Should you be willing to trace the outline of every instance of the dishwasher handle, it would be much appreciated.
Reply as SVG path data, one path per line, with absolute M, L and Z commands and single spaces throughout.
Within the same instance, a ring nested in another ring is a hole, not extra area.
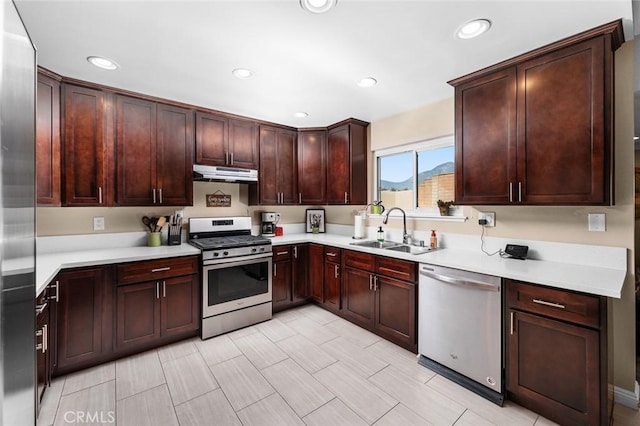
M 427 277 L 434 279 L 438 281 L 457 286 L 477 289 L 479 290 L 499 292 L 500 290 L 500 286 L 489 283 L 468 279 L 458 278 L 446 275 L 439 274 L 434 272 L 428 268 L 420 268 L 420 274 Z

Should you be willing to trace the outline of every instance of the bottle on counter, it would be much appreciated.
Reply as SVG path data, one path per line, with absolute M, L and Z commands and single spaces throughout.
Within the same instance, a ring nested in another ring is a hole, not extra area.
M 438 245 L 437 237 L 435 231 L 436 230 L 431 230 L 430 243 L 430 248 L 432 249 L 436 249 Z
M 379 242 L 383 242 L 384 240 L 384 232 L 381 226 L 380 226 L 377 232 L 377 239 Z

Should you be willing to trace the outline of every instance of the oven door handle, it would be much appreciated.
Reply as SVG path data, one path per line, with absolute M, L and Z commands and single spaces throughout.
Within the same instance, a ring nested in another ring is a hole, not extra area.
M 262 254 L 243 256 L 228 258 L 214 259 L 203 261 L 203 266 L 215 266 L 248 261 L 263 259 L 268 259 L 272 258 L 272 253 L 268 253 L 266 254 Z

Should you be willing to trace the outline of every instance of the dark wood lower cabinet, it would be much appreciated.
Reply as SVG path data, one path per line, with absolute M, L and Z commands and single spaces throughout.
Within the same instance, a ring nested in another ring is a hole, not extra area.
M 323 290 L 324 284 L 323 280 L 324 270 L 324 247 L 316 244 L 309 244 L 309 296 L 315 301 L 321 303 L 323 302 Z
M 286 260 L 275 262 L 273 263 L 272 292 L 273 296 L 272 300 L 273 306 L 273 310 L 276 311 L 280 310 L 285 307 L 287 307 L 291 304 L 292 284 L 292 274 L 291 261 L 288 257 Z
M 507 280 L 508 309 L 506 338 L 507 342 L 506 382 L 507 398 L 562 425 L 597 425 L 608 424 L 607 406 L 606 321 L 606 300 L 600 297 L 558 290 Z
M 117 290 L 116 329 L 116 347 L 117 351 L 135 348 L 143 349 L 155 345 L 160 341 L 173 336 L 187 335 L 194 332 L 198 329 L 198 297 L 199 281 L 196 274 L 169 278 L 163 280 L 118 286 Z
M 375 327 L 378 332 L 386 336 L 391 340 L 403 344 L 404 347 L 409 348 L 415 352 L 417 351 L 416 342 L 417 332 L 416 317 L 416 284 L 381 276 L 377 276 L 375 284 L 376 294 L 376 306 Z
M 293 246 L 293 261 L 292 265 L 293 269 L 292 273 L 293 283 L 292 301 L 294 304 L 307 301 L 309 297 L 309 244 L 299 244 Z
M 112 351 L 112 337 L 113 303 L 111 280 L 111 267 L 95 267 L 61 272 L 58 276 L 59 294 L 57 305 L 57 359 L 56 374 L 64 374 L 72 370 L 99 363 L 110 355 Z
M 49 331 L 50 331 L 50 313 L 49 304 L 47 299 L 45 290 L 36 300 L 36 336 L 35 340 L 36 344 L 36 398 L 37 414 L 40 410 L 40 403 L 50 382 L 51 368 Z
M 372 328 L 374 326 L 375 308 L 375 294 L 373 290 L 373 275 L 369 272 L 349 267 L 345 267 L 343 277 L 343 315 L 362 327 Z

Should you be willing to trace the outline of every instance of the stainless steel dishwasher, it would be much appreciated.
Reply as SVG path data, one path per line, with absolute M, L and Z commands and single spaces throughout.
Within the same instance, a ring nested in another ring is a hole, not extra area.
M 427 264 L 420 264 L 419 292 L 418 341 L 419 363 L 454 381 L 497 404 L 502 405 L 504 398 L 503 384 L 502 337 L 502 291 L 501 278 Z

